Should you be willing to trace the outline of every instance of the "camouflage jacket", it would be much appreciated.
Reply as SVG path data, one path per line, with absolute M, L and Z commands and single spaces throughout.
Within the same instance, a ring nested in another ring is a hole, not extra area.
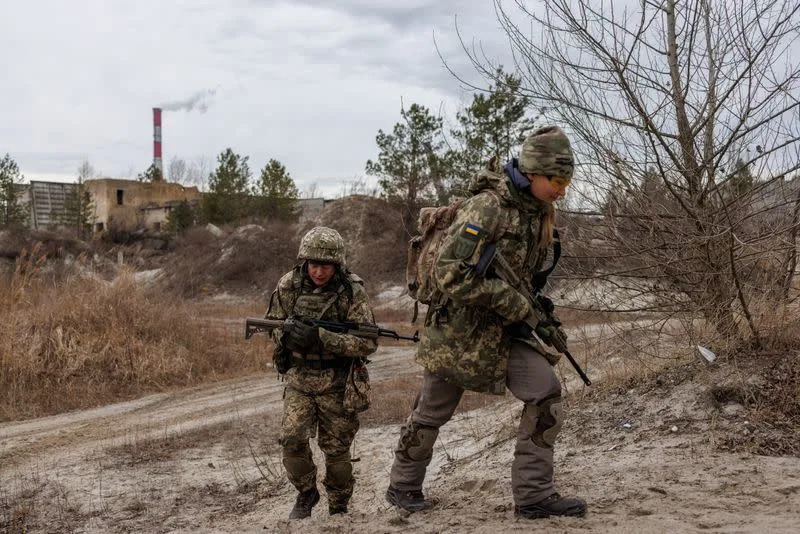
M 436 281 L 442 296 L 430 306 L 416 360 L 432 373 L 465 389 L 503 394 L 507 362 L 511 341 L 504 329 L 509 323 L 521 320 L 529 313 L 530 305 L 523 295 L 504 281 L 493 277 L 480 278 L 474 270 L 486 244 L 496 242 L 498 250 L 523 280 L 530 280 L 532 275 L 541 269 L 548 251 L 538 248 L 540 230 L 546 206 L 526 192 L 518 192 L 501 169 L 484 169 L 474 177 L 470 186 L 471 195 L 459 208 L 443 242 L 435 266 Z
M 368 323 L 374 323 L 374 316 L 369 304 L 363 280 L 353 273 L 342 274 L 338 272 L 325 286 L 317 287 L 303 271 L 301 264 L 283 276 L 271 296 L 266 318 L 271 319 L 285 319 L 291 315 L 298 315 L 303 318 Z M 339 357 L 364 357 L 374 352 L 377 348 L 377 343 L 373 340 L 346 334 L 339 334 L 320 328 L 319 334 L 324 347 L 322 358 Z M 282 331 L 274 330 L 271 335 L 279 348 Z

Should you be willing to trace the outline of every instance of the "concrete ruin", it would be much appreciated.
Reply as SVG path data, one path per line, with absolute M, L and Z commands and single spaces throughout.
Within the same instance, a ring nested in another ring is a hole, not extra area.
M 142 182 L 129 180 L 104 178 L 87 180 L 85 186 L 91 195 L 95 210 L 94 231 L 101 232 L 112 229 L 119 231 L 132 231 L 143 229 L 154 232 L 160 232 L 172 210 L 176 206 L 185 201 L 194 205 L 200 200 L 201 194 L 197 187 L 165 182 Z

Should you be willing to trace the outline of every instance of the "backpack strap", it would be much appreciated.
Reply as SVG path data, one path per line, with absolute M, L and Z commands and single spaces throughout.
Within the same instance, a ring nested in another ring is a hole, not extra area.
M 289 307 L 284 307 L 284 311 L 289 318 L 293 315 L 297 297 L 302 288 L 303 278 L 302 272 L 304 263 L 303 264 L 294 266 L 292 280 L 292 288 L 290 300 L 291 300 Z

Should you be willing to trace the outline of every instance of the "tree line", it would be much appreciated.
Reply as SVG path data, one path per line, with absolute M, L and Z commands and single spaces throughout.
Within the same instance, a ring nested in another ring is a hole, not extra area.
M 275 159 L 270 159 L 254 181 L 249 164 L 249 156 L 243 156 L 235 152 L 230 148 L 226 148 L 217 157 L 217 167 L 207 176 L 208 191 L 204 193 L 199 203 L 194 206 L 184 202 L 172 210 L 168 218 L 167 227 L 170 231 L 179 232 L 194 224 L 201 223 L 223 224 L 236 222 L 248 218 L 264 218 L 280 220 L 296 220 L 299 215 L 298 201 L 299 192 L 293 179 L 283 164 Z

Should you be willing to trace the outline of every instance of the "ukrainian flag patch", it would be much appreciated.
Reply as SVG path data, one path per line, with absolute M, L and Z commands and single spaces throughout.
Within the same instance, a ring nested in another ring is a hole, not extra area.
M 475 225 L 471 224 L 467 224 L 464 229 L 464 233 L 474 237 L 476 237 L 481 233 L 482 229 L 479 227 Z
M 455 257 L 459 259 L 466 259 L 473 255 L 481 238 L 484 233 L 483 229 L 475 224 L 467 223 L 459 234 L 455 240 L 453 249 Z

